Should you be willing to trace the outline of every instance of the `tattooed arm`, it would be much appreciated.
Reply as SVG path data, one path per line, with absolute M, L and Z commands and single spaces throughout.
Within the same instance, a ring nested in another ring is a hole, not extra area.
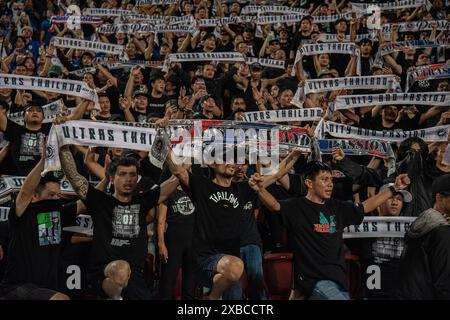
M 67 178 L 71 184 L 73 188 L 81 200 L 86 200 L 89 184 L 85 177 L 84 177 L 77 172 L 76 165 L 73 158 L 72 154 L 68 146 L 63 146 L 60 150 L 60 161 L 64 172 Z
M 262 187 L 265 188 L 269 186 L 286 175 L 296 162 L 299 158 L 301 156 L 302 152 L 293 150 L 295 151 L 290 152 L 288 156 L 280 163 L 278 171 L 275 174 L 263 177 Z

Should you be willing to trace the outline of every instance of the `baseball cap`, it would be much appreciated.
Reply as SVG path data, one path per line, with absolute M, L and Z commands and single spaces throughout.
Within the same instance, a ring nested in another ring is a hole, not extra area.
M 412 201 L 412 194 L 409 192 L 405 190 L 400 190 L 395 193 L 400 194 L 401 194 L 403 198 L 403 202 L 408 203 Z M 382 186 L 379 191 L 381 192 L 385 190 L 392 186 L 394 186 L 394 183 L 389 183 Z
M 450 195 L 450 174 L 446 174 L 441 176 L 434 180 L 432 184 L 431 189 L 433 196 L 433 197 L 438 193 L 446 195 Z
M 51 75 L 59 76 L 62 72 L 63 71 L 61 67 L 61 66 L 56 65 L 52 65 L 49 69 L 48 74 L 48 76 L 53 76 Z
M 278 37 L 275 37 L 269 41 L 269 44 L 278 43 L 279 45 L 280 42 Z
M 31 102 L 30 105 L 25 108 L 25 112 L 26 112 L 32 109 L 37 109 L 42 113 L 44 114 L 44 112 L 41 106 L 35 103 Z
M 253 63 L 251 65 L 252 70 L 253 69 L 262 69 L 262 67 L 261 63 L 257 62 Z
M 329 75 L 333 77 L 334 79 L 334 76 L 329 69 L 325 69 L 321 70 L 317 75 L 317 78 L 320 78 L 326 75 Z
M 133 99 L 134 98 L 138 96 L 144 96 L 148 97 L 149 93 L 147 87 L 142 85 L 141 85 L 138 90 L 134 91 L 133 95 Z
M 139 154 L 139 151 L 132 149 L 127 149 L 123 151 L 121 156 L 124 157 L 131 157 L 136 159 L 137 160 L 141 160 L 141 158 Z

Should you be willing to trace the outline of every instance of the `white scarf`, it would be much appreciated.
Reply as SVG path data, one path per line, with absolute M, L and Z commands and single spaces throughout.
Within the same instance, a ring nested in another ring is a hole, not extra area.
M 365 139 L 374 140 L 372 139 L 394 142 L 400 142 L 411 137 L 418 137 L 427 142 L 434 142 L 447 141 L 450 129 L 450 125 L 432 127 L 432 128 L 413 130 L 409 131 L 397 130 L 389 130 L 379 131 L 351 126 L 330 121 L 324 121 L 323 124 L 322 133 L 328 132 L 333 137 L 348 139 L 349 138 Z
M 421 93 L 393 93 L 369 95 L 350 95 L 338 96 L 332 105 L 334 110 L 346 109 L 363 107 L 377 105 L 415 105 L 446 106 L 450 105 L 450 93 L 423 92 Z
M 388 237 L 403 238 L 405 234 L 409 229 L 412 224 L 416 219 L 416 217 L 388 217 L 381 216 L 377 217 L 364 217 L 363 222 L 359 225 L 352 225 L 344 228 L 343 233 L 343 239 L 362 238 L 369 238 Z
M 322 108 L 305 108 L 303 109 L 285 109 L 265 111 L 249 112 L 245 112 L 242 117 L 241 121 L 252 122 L 266 121 L 267 122 L 276 122 L 299 121 L 319 121 L 322 116 Z
M 56 47 L 67 48 L 71 48 L 84 50 L 88 50 L 97 52 L 101 52 L 118 55 L 122 54 L 124 50 L 124 45 L 119 45 L 94 41 L 89 41 L 70 38 L 66 38 L 54 37 L 54 44 Z
M 49 123 L 53 121 L 53 119 L 55 119 L 57 115 L 61 113 L 61 109 L 64 105 L 63 101 L 64 100 L 60 99 L 46 105 L 42 106 L 42 109 L 44 113 L 44 118 L 43 123 Z M 19 111 L 21 112 L 10 113 L 8 114 L 8 118 L 18 124 L 23 125 L 24 123 L 23 115 L 23 111 Z
M 50 92 L 80 97 L 95 102 L 98 106 L 98 97 L 95 89 L 89 88 L 85 82 L 65 79 L 53 78 L 45 78 L 37 77 L 6 74 L 0 74 L 0 87 L 5 88 L 25 90 L 34 90 Z

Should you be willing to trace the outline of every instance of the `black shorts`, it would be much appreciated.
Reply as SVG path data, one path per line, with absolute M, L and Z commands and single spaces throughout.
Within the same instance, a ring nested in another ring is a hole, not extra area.
M 148 288 L 141 271 L 132 270 L 130 278 L 128 282 L 128 286 L 123 290 L 122 294 L 123 300 L 152 300 L 152 295 L 151 290 Z M 106 299 L 108 297 L 104 291 L 102 285 L 105 278 L 104 271 L 106 265 L 90 271 L 87 276 L 88 278 L 88 285 L 90 293 L 100 298 Z
M 50 300 L 54 295 L 59 292 L 50 289 L 38 287 L 38 286 L 32 283 L 26 283 L 21 285 L 0 285 L 0 293 L 1 299 L 6 300 Z

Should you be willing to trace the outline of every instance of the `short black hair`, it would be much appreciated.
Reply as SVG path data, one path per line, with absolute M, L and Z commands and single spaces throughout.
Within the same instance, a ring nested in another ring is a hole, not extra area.
M 300 21 L 300 25 L 304 20 L 308 20 L 312 25 L 313 21 L 313 17 L 308 15 L 308 16 L 303 17 Z
M 135 166 L 138 171 L 139 167 L 138 163 L 136 159 L 132 157 L 125 157 L 121 156 L 114 159 L 112 161 L 109 166 L 108 171 L 109 176 L 111 176 L 111 177 L 115 175 L 119 166 L 123 166 L 127 167 L 131 166 Z
M 98 93 L 98 98 L 105 97 L 106 97 L 110 100 L 112 99 L 110 99 L 108 94 L 103 92 L 104 93 Z
M 327 171 L 331 173 L 332 171 L 331 167 L 327 164 L 323 162 L 319 161 L 313 161 L 308 163 L 305 167 L 304 171 L 304 175 L 305 179 L 308 179 L 313 180 L 319 175 L 321 171 Z
M 150 78 L 150 82 L 151 84 L 158 80 L 164 80 L 165 82 L 165 78 L 162 72 L 157 72 L 153 74 L 152 74 Z
M 0 108 L 5 109 L 3 110 L 9 111 L 9 107 L 10 108 L 8 103 L 2 100 L 0 100 Z
M 44 177 L 41 178 L 38 185 L 35 190 L 35 191 L 37 194 L 41 194 L 47 183 L 55 183 L 60 184 L 61 179 L 60 178 L 56 172 L 51 171 L 51 172 L 46 173 Z

